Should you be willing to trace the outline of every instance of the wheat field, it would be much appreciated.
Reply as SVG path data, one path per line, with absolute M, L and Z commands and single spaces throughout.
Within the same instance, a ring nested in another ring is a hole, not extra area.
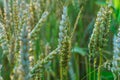
M 120 0 L 0 0 L 0 80 L 120 80 Z

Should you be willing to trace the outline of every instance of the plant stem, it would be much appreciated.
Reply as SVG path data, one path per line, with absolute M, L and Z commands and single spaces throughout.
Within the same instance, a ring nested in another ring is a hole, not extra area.
M 101 61 L 99 61 L 98 74 L 98 79 L 96 80 L 101 80 L 101 71 L 100 67 L 102 64 L 102 57 L 101 48 L 100 50 L 100 59 L 99 60 Z
M 86 73 L 89 73 L 88 68 L 89 65 L 87 61 L 88 61 L 87 57 L 85 57 L 85 62 L 86 66 L 85 64 L 86 69 Z M 86 78 L 87 80 L 89 79 L 87 78 Z
M 91 80 L 91 72 L 90 74 L 91 70 L 91 65 L 90 61 L 91 57 L 89 57 L 89 62 L 88 60 L 89 65 L 88 69 L 89 67 L 88 71 L 89 69 L 89 80 Z
M 96 57 L 94 60 L 94 80 L 96 80 L 96 67 L 95 69 L 96 61 Z

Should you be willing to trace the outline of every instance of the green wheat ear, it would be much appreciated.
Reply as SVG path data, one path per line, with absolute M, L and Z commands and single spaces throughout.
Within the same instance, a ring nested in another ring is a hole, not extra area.
M 90 53 L 89 56 L 90 57 L 89 60 L 90 62 L 91 57 L 96 57 L 94 58 L 98 57 L 99 57 L 99 62 L 98 71 L 98 75 L 97 79 L 100 80 L 101 80 L 101 66 L 103 62 L 103 50 L 106 46 L 108 41 L 108 37 L 109 33 L 110 25 L 112 10 L 111 7 L 113 6 L 109 3 L 107 3 L 107 5 L 100 8 L 99 12 L 98 12 L 94 27 L 93 32 L 91 36 L 89 44 L 88 43 L 89 53 Z M 92 66 L 89 66 L 89 70 L 91 73 L 91 71 L 90 67 Z M 94 62 L 96 62 L 95 59 L 94 60 Z M 90 77 L 89 77 L 90 79 L 92 78 Z
M 61 80 L 67 80 L 68 78 L 68 65 L 70 54 L 70 39 L 67 37 L 65 37 L 63 42 L 62 43 L 62 47 L 60 51 L 60 66 L 61 76 Z
M 6 42 L 9 42 L 6 40 L 6 37 L 5 37 L 5 31 L 3 26 L 2 23 L 0 23 L 0 46 L 2 46 L 2 49 L 5 49 L 5 51 L 3 51 L 3 59 L 4 59 L 3 62 L 4 63 L 5 57 L 7 57 L 7 54 L 8 54 L 8 45 L 6 44 Z M 6 66 L 7 64 L 3 64 L 3 66 Z M 6 73 L 5 76 L 9 76 Z M 4 75 L 3 75 L 3 78 L 4 78 Z M 6 69 L 5 67 L 4 69 Z M 7 46 L 6 45 L 7 45 Z M 6 47 L 5 47 L 6 46 Z M 7 50 L 7 51 L 6 50 Z M 1 71 L 1 70 L 0 71 Z M 4 70 L 3 71 L 4 71 Z
M 119 26 L 117 35 L 114 35 L 113 40 L 113 54 L 114 52 L 113 57 L 112 66 L 111 70 L 114 76 L 114 80 L 120 79 L 120 75 L 119 77 L 120 73 L 120 28 Z
M 23 80 L 29 80 L 30 79 L 28 75 L 29 73 L 29 67 L 30 69 L 29 64 L 30 64 L 29 60 L 29 56 L 28 52 L 29 48 L 28 41 L 29 43 L 28 37 L 28 33 L 26 29 L 26 25 L 24 23 L 21 35 L 21 45 L 20 56 L 20 60 L 22 73 L 21 76 L 22 74 L 21 78 L 22 76 Z
M 59 29 L 59 39 L 58 40 L 59 44 L 58 45 L 60 57 L 60 80 L 67 80 L 68 78 L 68 65 L 70 53 L 70 37 L 68 35 L 67 18 L 67 6 L 64 6 L 63 9 L 62 20 L 61 18 Z
M 5 29 L 3 24 L 1 22 L 0 24 L 0 46 L 1 46 L 3 51 L 2 58 L 3 58 L 2 63 L 3 67 L 2 68 L 2 73 L 3 73 L 5 74 L 1 76 L 3 76 L 3 79 L 10 79 L 10 75 L 11 69 L 10 64 L 8 59 L 9 49 L 9 42 L 7 38 Z M 7 68 L 8 71 L 6 71 Z M 7 77 L 6 78 L 6 76 L 7 76 Z
M 111 6 L 109 3 L 107 6 L 101 7 L 97 15 L 97 16 L 94 27 L 93 32 L 91 36 L 90 41 L 88 45 L 90 55 L 93 56 L 94 56 L 100 53 L 100 49 L 104 49 L 104 48 L 107 44 L 108 38 L 107 38 L 109 34 L 107 33 L 109 33 L 110 25 L 112 11 Z
M 52 61 L 58 53 L 58 48 L 56 48 L 56 49 L 49 53 L 49 55 L 48 55 L 44 58 L 37 62 L 38 63 L 34 65 L 30 72 L 29 76 L 32 77 L 37 76 L 39 78 L 43 78 L 44 77 L 43 74 L 45 72 L 41 72 L 44 70 L 45 66 L 48 62 Z M 38 76 L 38 74 L 39 74 L 39 75 Z

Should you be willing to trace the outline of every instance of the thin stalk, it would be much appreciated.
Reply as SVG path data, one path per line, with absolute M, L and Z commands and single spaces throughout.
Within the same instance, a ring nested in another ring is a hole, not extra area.
M 77 18 L 75 22 L 73 30 L 71 34 L 71 39 L 72 39 L 74 34 L 77 27 L 78 22 L 81 16 L 80 16 L 83 10 L 83 6 L 82 6 L 79 11 L 78 16 L 77 14 Z
M 100 57 L 99 61 L 98 74 L 98 79 L 96 80 L 101 80 L 101 68 L 100 68 L 102 64 L 102 54 L 100 49 Z
M 60 63 L 60 80 L 64 79 L 63 78 L 63 77 L 62 74 L 63 76 L 62 71 L 62 66 L 61 68 L 62 65 Z
M 32 36 L 33 32 L 34 34 L 35 32 L 38 28 L 41 23 L 44 22 L 44 21 L 47 17 L 49 13 L 47 11 L 45 12 L 44 12 L 38 22 L 35 26 L 34 29 L 30 32 L 30 36 Z
M 89 66 L 87 57 L 85 57 L 85 64 L 86 70 L 86 74 L 89 73 L 88 66 Z M 86 78 L 87 80 L 89 79 L 87 78 Z
M 91 80 L 91 65 L 90 61 L 91 57 L 89 57 L 89 62 L 88 60 L 89 65 L 88 63 L 89 67 L 88 65 L 89 75 L 89 80 Z
M 77 56 L 75 57 L 76 61 L 75 61 L 77 66 L 76 67 L 77 79 L 75 80 L 79 80 L 80 78 L 80 67 L 78 63 L 79 63 L 79 56 Z
M 96 63 L 96 57 L 94 60 L 94 80 L 96 80 L 96 67 L 95 69 Z
M 117 78 L 114 80 L 120 80 L 120 76 L 118 72 Z
M 120 79 L 119 74 L 118 75 L 118 80 Z

